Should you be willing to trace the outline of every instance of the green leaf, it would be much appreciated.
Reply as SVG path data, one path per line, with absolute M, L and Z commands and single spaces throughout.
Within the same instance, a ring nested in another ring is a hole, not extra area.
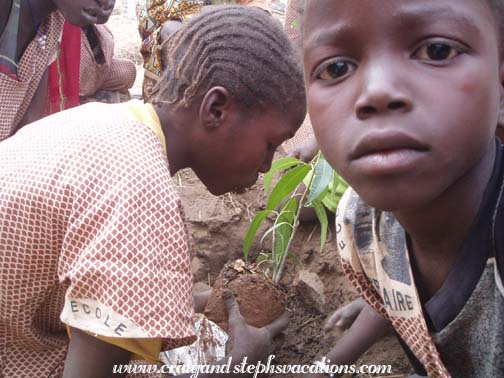
M 270 254 L 264 253 L 266 252 L 261 252 L 257 258 L 256 262 L 259 263 L 266 261 L 270 261 Z
M 332 179 L 334 175 L 334 171 L 322 155 L 321 155 L 314 168 L 314 175 L 307 202 L 310 203 L 315 200 L 319 198 L 327 188 Z
M 322 250 L 324 246 L 327 239 L 328 221 L 327 214 L 323 205 L 320 200 L 315 200 L 311 203 L 314 208 L 317 216 L 321 225 L 321 233 L 320 250 Z
M 298 257 L 294 254 L 290 252 L 288 253 L 288 257 L 292 259 L 297 266 L 301 266 L 302 265 L 301 262 Z
M 248 260 L 248 255 L 253 241 L 256 235 L 258 229 L 266 217 L 270 214 L 271 210 L 262 210 L 255 216 L 250 225 L 245 236 L 243 246 L 243 252 L 245 260 Z
M 329 186 L 331 185 L 328 185 L 316 199 L 322 201 L 323 201 L 326 196 L 330 193 Z M 307 205 L 304 206 L 312 206 L 310 205 L 312 204 L 307 202 Z
M 335 195 L 337 193 L 337 189 L 339 185 L 340 181 L 340 177 L 338 174 L 334 174 L 332 180 L 330 187 L 330 191 L 332 195 Z
M 275 224 L 267 230 L 266 231 L 262 237 L 260 241 L 260 243 L 263 243 L 267 236 L 274 232 L 279 228 L 283 226 L 291 227 L 293 226 L 286 222 L 281 222 L 283 223 L 279 223 Z
M 264 176 L 264 190 L 268 193 L 273 178 L 276 173 L 283 170 L 299 165 L 306 164 L 301 161 L 295 158 L 291 157 L 286 157 L 277 160 L 273 162 L 270 169 Z
M 274 255 L 281 257 L 286 252 L 286 248 L 289 240 L 293 231 L 295 215 L 298 209 L 298 204 L 297 199 L 294 197 L 286 201 L 283 206 L 278 217 L 277 218 L 276 222 L 283 225 L 276 230 L 276 235 L 281 236 L 275 238 L 275 244 L 273 249 L 274 251 Z
M 274 188 L 271 193 L 268 200 L 266 208 L 268 210 L 274 210 L 280 203 L 283 200 L 297 188 L 307 174 L 311 170 L 311 166 L 307 164 L 299 165 L 286 173 L 279 181 Z

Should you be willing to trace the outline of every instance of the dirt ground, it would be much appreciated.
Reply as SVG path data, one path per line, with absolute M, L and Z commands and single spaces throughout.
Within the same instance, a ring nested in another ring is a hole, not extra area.
M 343 275 L 340 268 L 333 235 L 322 252 L 319 251 L 319 227 L 315 224 L 303 224 L 298 233 L 292 250 L 299 260 L 297 264 L 291 261 L 287 269 L 283 282 L 290 291 L 288 306 L 291 316 L 290 325 L 280 340 L 276 341 L 275 364 L 309 364 L 317 357 L 323 356 L 342 334 L 326 334 L 322 329 L 324 321 L 334 310 L 351 301 L 356 295 Z M 190 171 L 183 171 L 174 178 L 185 206 L 186 215 L 196 246 L 196 253 L 192 266 L 197 288 L 213 284 L 218 273 L 225 263 L 231 260 L 242 257 L 242 241 L 252 217 L 264 206 L 265 200 L 261 181 L 242 195 L 228 194 L 218 197 L 213 197 Z M 139 53 L 140 39 L 138 35 L 136 20 L 125 17 L 119 5 L 108 24 L 115 36 L 116 44 L 115 51 L 117 56 L 133 59 L 137 66 L 137 80 L 131 92 L 134 95 L 141 95 L 142 61 Z M 358 364 L 391 364 L 393 368 L 392 374 L 383 377 L 406 377 L 410 371 L 408 362 L 394 336 L 389 336 L 376 345 L 361 358 Z M 314 306 L 312 302 L 298 293 L 293 284 L 295 273 L 302 269 L 315 273 L 323 283 L 325 302 L 324 306 Z M 357 377 L 371 377 L 367 375 L 349 375 Z
M 323 356 L 342 334 L 326 334 L 322 329 L 325 320 L 333 311 L 354 299 L 356 295 L 341 271 L 333 234 L 322 252 L 319 251 L 320 229 L 316 224 L 308 223 L 300 227 L 292 250 L 298 259 L 298 264 L 291 260 L 282 283 L 289 289 L 290 293 L 288 304 L 291 320 L 285 333 L 276 343 L 276 364 L 309 364 L 317 357 Z M 196 255 L 193 261 L 193 270 L 198 287 L 214 283 L 218 273 L 226 262 L 242 257 L 242 241 L 252 217 L 263 208 L 265 201 L 261 180 L 244 194 L 229 194 L 219 197 L 213 197 L 190 171 L 185 171 L 175 176 L 177 181 L 189 224 L 196 246 Z M 410 371 L 409 364 L 394 336 L 389 336 L 375 346 L 362 357 L 358 364 L 391 364 L 393 374 L 386 377 L 406 377 Z M 325 305 L 318 311 L 309 298 L 304 298 L 293 286 L 296 272 L 302 269 L 317 274 L 324 286 Z M 349 375 L 357 377 L 370 377 L 366 375 Z

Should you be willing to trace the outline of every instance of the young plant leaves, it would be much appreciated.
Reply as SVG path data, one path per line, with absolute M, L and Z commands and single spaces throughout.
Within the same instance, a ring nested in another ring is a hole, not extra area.
M 320 200 L 316 199 L 312 201 L 312 205 L 314 208 L 317 216 L 321 225 L 320 248 L 321 252 L 323 248 L 327 239 L 328 221 L 327 214 L 325 208 Z
M 254 218 L 251 223 L 244 239 L 243 247 L 243 251 L 244 257 L 247 262 L 248 256 L 251 246 L 256 234 L 258 229 L 266 217 L 270 214 L 271 210 L 263 210 L 258 213 Z
M 311 166 L 308 164 L 302 164 L 304 165 L 299 165 L 289 171 L 281 178 L 272 191 L 269 197 L 266 208 L 268 210 L 274 210 L 280 203 L 283 200 L 297 188 L 311 169 Z
M 305 164 L 303 162 L 295 158 L 291 157 L 286 157 L 277 160 L 273 162 L 270 169 L 264 176 L 264 188 L 265 192 L 268 192 L 272 181 L 275 174 L 276 173 L 301 164 Z
M 284 203 L 281 210 L 276 222 L 277 224 L 281 224 L 283 225 L 276 230 L 275 236 L 281 236 L 275 238 L 275 242 L 273 248 L 273 253 L 281 256 L 287 252 L 286 249 L 293 230 L 295 217 L 298 207 L 297 199 L 294 197 L 292 197 Z
M 309 204 L 320 197 L 326 190 L 334 175 L 334 171 L 322 155 L 321 155 L 318 160 L 314 168 L 314 175 L 307 202 Z
M 270 227 L 261 238 L 260 243 L 263 243 L 266 238 L 267 238 L 269 234 L 273 233 L 279 229 L 280 228 L 284 226 L 292 229 L 292 225 L 286 222 L 281 222 L 283 223 L 277 223 Z

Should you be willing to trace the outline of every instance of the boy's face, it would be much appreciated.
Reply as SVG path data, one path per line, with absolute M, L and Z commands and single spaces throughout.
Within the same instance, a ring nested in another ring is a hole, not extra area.
M 478 164 L 492 148 L 502 94 L 499 46 L 496 22 L 486 1 L 478 0 L 319 0 L 307 2 L 304 23 L 304 59 L 309 111 L 313 126 L 322 151 L 331 164 L 370 205 L 385 210 L 411 209 L 430 203 L 470 171 L 481 168 Z
M 231 191 L 240 192 L 253 185 L 257 181 L 259 173 L 264 173 L 269 170 L 276 148 L 286 140 L 293 136 L 304 119 L 305 110 L 304 106 L 300 106 L 287 113 L 273 111 L 259 112 L 253 117 L 244 114 L 240 111 L 232 112 L 224 125 L 214 132 L 209 137 L 194 144 L 193 161 L 192 168 L 199 178 L 213 195 L 220 195 Z
M 54 5 L 58 8 L 68 22 L 77 26 L 84 26 L 92 24 L 102 24 L 107 21 L 111 14 L 115 4 L 115 0 L 53 0 Z

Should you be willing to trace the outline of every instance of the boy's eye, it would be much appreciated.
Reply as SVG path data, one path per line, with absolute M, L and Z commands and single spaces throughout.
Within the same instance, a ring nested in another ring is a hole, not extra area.
M 316 68 L 313 74 L 314 78 L 320 80 L 333 80 L 341 78 L 345 76 L 351 72 L 355 69 L 355 64 L 348 61 L 343 60 L 339 59 L 332 59 L 324 62 Z
M 424 44 L 420 47 L 414 52 L 413 57 L 420 60 L 427 61 L 441 62 L 453 59 L 464 51 L 463 47 L 457 44 L 444 41 L 435 41 Z

